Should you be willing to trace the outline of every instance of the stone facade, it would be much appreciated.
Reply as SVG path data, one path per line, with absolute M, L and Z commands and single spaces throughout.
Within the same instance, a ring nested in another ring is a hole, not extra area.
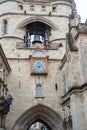
M 6 116 L 10 110 L 10 106 L 12 102 L 13 98 L 9 92 L 8 83 L 7 82 L 7 78 L 9 74 L 11 71 L 11 69 L 5 55 L 1 46 L 0 44 L 0 129 L 3 128 L 7 127 L 5 125 Z
M 87 104 L 87 94 L 86 89 L 87 83 L 86 85 L 87 78 L 86 73 L 87 69 L 86 56 L 87 56 L 86 52 L 87 44 L 86 46 L 87 38 L 87 23 L 81 24 L 80 22 L 80 18 L 76 11 L 73 1 L 69 0 L 52 0 L 48 1 L 34 0 L 35 1 L 27 0 L 12 0 L 14 1 L 6 0 L 0 0 L 0 42 L 1 44 L 9 64 L 11 68 L 11 72 L 7 77 L 8 87 L 9 85 L 9 90 L 14 99 L 9 113 L 8 114 L 6 120 L 6 126 L 7 130 L 28 130 L 30 126 L 38 120 L 46 125 L 48 129 L 67 130 L 87 130 L 87 112 L 86 108 Z M 32 57 L 42 60 L 47 56 L 47 65 L 46 63 L 47 70 L 46 74 L 41 72 L 37 73 L 31 74 L 33 61 L 31 58 Z M 37 85 L 41 85 L 42 89 L 42 95 L 38 97 L 36 89 Z M 40 39 L 39 42 L 35 41 L 32 36 L 34 36 L 37 34 L 42 37 L 43 43 Z M 34 54 L 38 54 L 37 56 Z M 41 54 L 45 56 L 41 56 Z

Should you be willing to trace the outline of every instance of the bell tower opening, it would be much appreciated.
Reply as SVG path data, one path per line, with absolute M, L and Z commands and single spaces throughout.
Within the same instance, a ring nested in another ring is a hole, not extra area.
M 49 38 L 51 30 L 51 28 L 47 25 L 44 23 L 37 21 L 35 22 L 33 22 L 31 23 L 26 26 L 26 30 L 25 41 L 28 46 L 30 46 L 30 45 L 38 43 L 39 44 L 43 44 L 44 46 L 48 46 L 49 42 Z

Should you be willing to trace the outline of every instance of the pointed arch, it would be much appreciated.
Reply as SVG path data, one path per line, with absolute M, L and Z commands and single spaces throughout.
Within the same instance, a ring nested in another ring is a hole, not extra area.
M 13 130 L 27 130 L 31 125 L 37 121 L 39 121 L 43 123 L 49 128 L 51 129 L 49 130 L 61 130 L 59 129 L 63 130 L 62 124 L 62 120 L 58 113 L 53 110 L 49 107 L 41 104 L 37 105 L 31 108 L 21 115 L 14 125 L 13 128 Z
M 17 27 L 17 29 L 21 29 L 27 25 L 28 24 L 29 24 L 33 22 L 41 22 L 47 25 L 53 29 L 53 30 L 57 30 L 58 29 L 56 25 L 50 20 L 43 17 L 35 16 L 36 17 L 31 17 L 26 19 L 20 23 Z

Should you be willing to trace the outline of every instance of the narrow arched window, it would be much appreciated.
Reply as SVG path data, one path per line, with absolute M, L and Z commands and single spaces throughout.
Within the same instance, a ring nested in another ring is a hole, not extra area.
M 42 97 L 42 86 L 43 85 L 40 84 L 36 85 L 36 97 Z
M 46 9 L 45 5 L 42 5 L 42 11 L 46 11 Z
M 34 11 L 34 5 L 30 5 L 30 10 L 33 11 Z
M 4 34 L 7 34 L 8 32 L 8 24 L 7 20 L 4 20 Z

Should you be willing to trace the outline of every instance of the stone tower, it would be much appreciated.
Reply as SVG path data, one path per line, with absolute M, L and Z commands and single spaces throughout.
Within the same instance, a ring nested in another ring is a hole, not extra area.
M 0 0 L 0 44 L 1 44 L 9 64 L 11 68 L 11 71 L 7 78 L 7 84 L 10 92 L 13 97 L 13 102 L 10 111 L 7 116 L 6 121 L 6 126 L 7 130 L 29 130 L 33 124 L 39 122 L 46 126 L 47 130 L 86 130 L 87 128 L 86 124 L 87 118 L 87 113 L 85 117 L 85 112 L 87 112 L 86 107 L 86 90 L 82 96 L 81 94 L 86 87 L 86 68 L 87 64 L 84 61 L 83 56 L 85 55 L 81 49 L 87 48 L 87 45 L 83 44 L 87 41 L 86 37 L 86 33 L 84 28 L 86 28 L 86 24 L 80 24 L 80 19 L 77 13 L 75 3 L 73 0 L 11 0 Z M 77 113 L 76 107 L 81 106 Z M 84 105 L 84 112 L 81 110 Z M 79 42 L 81 42 L 81 38 L 83 40 L 81 45 Z M 77 120 L 80 119 L 80 121 Z

